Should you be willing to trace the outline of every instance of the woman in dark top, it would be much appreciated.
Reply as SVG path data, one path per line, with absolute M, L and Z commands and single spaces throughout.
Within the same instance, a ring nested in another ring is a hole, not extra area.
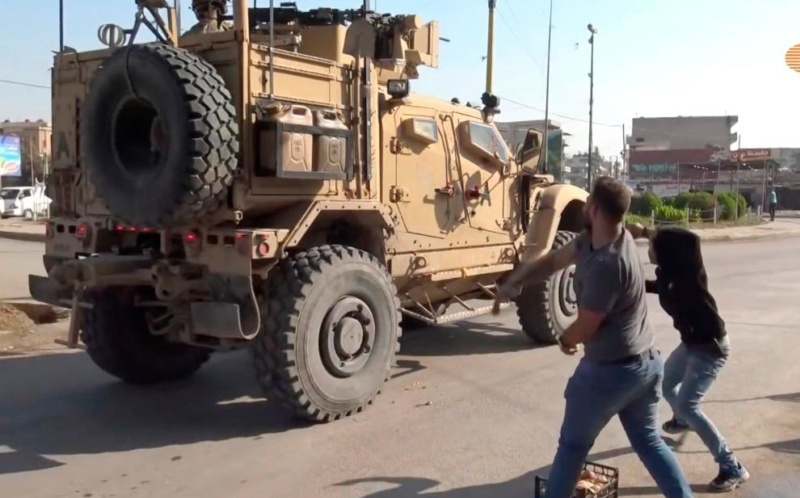
M 672 317 L 674 326 L 681 335 L 681 343 L 666 360 L 663 387 L 664 396 L 672 408 L 673 418 L 665 423 L 662 428 L 666 433 L 677 434 L 690 430 L 697 433 L 714 457 L 720 468 L 719 474 L 708 486 L 715 491 L 731 491 L 750 478 L 748 471 L 736 458 L 717 428 L 702 410 L 701 402 L 728 358 L 730 348 L 724 322 L 718 313 L 716 302 L 709 290 L 698 236 L 688 230 L 673 227 L 642 234 L 650 238 L 649 260 L 657 266 L 656 279 L 645 282 L 647 292 L 658 294 L 660 305 Z

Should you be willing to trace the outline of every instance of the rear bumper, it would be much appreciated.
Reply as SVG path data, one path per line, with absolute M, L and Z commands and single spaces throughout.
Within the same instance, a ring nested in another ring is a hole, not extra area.
M 190 279 L 185 279 L 165 269 L 164 262 L 137 256 L 102 256 L 73 260 L 45 261 L 50 277 L 29 275 L 29 293 L 35 300 L 54 306 L 71 308 L 91 304 L 74 301 L 75 292 L 112 287 L 137 287 L 148 286 L 156 289 L 156 295 L 166 305 L 185 309 L 189 318 L 187 325 L 193 334 L 221 339 L 250 340 L 258 334 L 261 326 L 260 310 L 256 297 L 252 278 L 248 275 L 226 274 L 203 274 Z M 196 293 L 209 298 L 201 300 L 186 299 Z
M 54 306 L 72 308 L 72 288 L 58 283 L 53 279 L 36 275 L 29 275 L 28 279 L 30 295 L 37 301 Z

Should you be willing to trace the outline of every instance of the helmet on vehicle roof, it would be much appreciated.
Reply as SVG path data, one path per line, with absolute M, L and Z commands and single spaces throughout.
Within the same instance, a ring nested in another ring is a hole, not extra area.
M 192 0 L 191 8 L 196 11 L 205 8 L 213 6 L 217 7 L 224 13 L 227 8 L 227 0 Z

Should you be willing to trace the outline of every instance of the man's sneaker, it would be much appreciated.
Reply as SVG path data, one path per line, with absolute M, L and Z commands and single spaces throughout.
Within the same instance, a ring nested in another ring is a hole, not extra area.
M 665 433 L 674 435 L 683 433 L 691 430 L 688 424 L 683 423 L 679 421 L 673 417 L 662 425 L 662 429 Z
M 717 477 L 709 483 L 709 491 L 722 492 L 728 492 L 734 490 L 745 482 L 751 477 L 747 470 L 741 463 L 737 463 L 737 467 L 733 468 L 727 467 L 721 469 Z

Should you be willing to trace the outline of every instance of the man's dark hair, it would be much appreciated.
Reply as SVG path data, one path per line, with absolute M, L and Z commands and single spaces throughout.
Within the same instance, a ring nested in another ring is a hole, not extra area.
M 601 176 L 595 182 L 591 194 L 591 200 L 599 209 L 612 220 L 616 222 L 621 222 L 624 218 L 630 206 L 631 200 L 631 194 L 627 186 L 623 183 L 611 177 L 605 176 Z

